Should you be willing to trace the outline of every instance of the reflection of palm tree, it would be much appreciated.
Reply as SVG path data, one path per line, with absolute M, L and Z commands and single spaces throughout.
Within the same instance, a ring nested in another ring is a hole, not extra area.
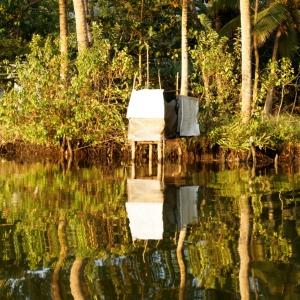
M 60 280 L 59 280 L 61 268 L 65 259 L 67 255 L 67 249 L 65 233 L 64 231 L 65 227 L 65 222 L 66 221 L 62 220 L 59 222 L 58 231 L 58 235 L 60 247 L 61 248 L 60 253 L 59 259 L 55 267 L 53 274 L 53 280 L 52 284 L 53 288 L 53 299 L 56 300 L 61 300 L 63 299 L 61 294 L 60 287 Z
M 249 286 L 248 274 L 249 266 L 249 253 L 248 249 L 249 237 L 250 223 L 249 202 L 249 198 L 246 194 L 241 197 L 241 208 L 240 231 L 240 235 L 238 245 L 238 250 L 240 257 L 240 267 L 239 278 L 241 298 L 242 300 L 246 300 L 250 299 Z
M 76 257 L 76 258 L 71 269 L 70 277 L 70 281 L 71 293 L 74 298 L 74 300 L 84 300 L 86 299 L 82 286 L 82 278 L 84 267 L 84 259 Z
M 178 263 L 180 271 L 180 285 L 179 296 L 179 300 L 183 300 L 184 295 L 184 291 L 186 278 L 186 273 L 184 261 L 183 257 L 183 253 L 182 251 L 184 242 L 186 235 L 186 227 L 183 227 L 180 232 L 178 242 L 177 251 L 177 255 Z

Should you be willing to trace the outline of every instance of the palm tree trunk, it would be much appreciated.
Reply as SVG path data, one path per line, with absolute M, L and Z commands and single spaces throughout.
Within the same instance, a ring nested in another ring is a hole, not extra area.
M 258 88 L 259 70 L 259 56 L 257 39 L 254 33 L 253 41 L 253 45 L 255 61 L 255 69 L 253 89 L 253 96 L 252 100 L 255 105 L 257 94 Z M 258 0 L 256 0 L 255 5 L 254 25 L 254 27 L 257 23 L 258 5 Z
M 252 80 L 251 76 L 252 72 L 251 71 L 252 67 L 251 60 L 251 17 L 250 4 L 250 0 L 240 0 L 241 22 L 242 47 L 242 106 L 241 110 L 243 123 L 246 124 L 250 121 L 251 115 L 251 109 L 252 87 Z
M 78 48 L 78 52 L 82 51 L 88 47 L 87 27 L 85 9 L 83 1 L 85 0 L 73 0 L 75 15 L 76 25 L 76 29 Z
M 91 20 L 90 17 L 91 19 L 90 6 L 90 0 L 84 0 L 84 4 L 86 20 Z M 87 34 L 88 44 L 91 45 L 92 43 L 92 33 L 91 31 L 89 22 L 88 21 L 86 22 Z
M 195 3 L 195 1 L 193 0 L 189 2 L 190 9 L 193 21 L 194 26 L 198 28 L 200 28 L 201 25 L 199 20 L 198 18 L 197 11 Z
M 182 25 L 181 40 L 182 38 L 181 45 L 182 50 L 181 48 L 182 53 L 181 60 L 181 83 L 180 94 L 184 96 L 188 96 L 188 48 L 187 27 L 187 18 L 188 4 L 188 0 L 183 0 L 182 3 Z
M 264 116 L 269 117 L 273 112 L 273 86 L 271 86 L 268 90 L 268 92 L 265 103 L 263 113 Z M 281 27 L 279 27 L 277 31 L 277 32 L 274 44 L 272 58 L 272 62 L 276 62 L 277 60 L 279 45 L 280 38 L 282 34 Z M 271 77 L 273 73 L 274 75 L 275 70 L 273 66 L 271 68 Z
M 66 0 L 59 0 L 59 13 L 60 33 L 60 50 L 62 59 L 61 64 L 61 71 L 60 71 L 62 80 L 63 79 L 64 81 L 66 77 L 67 67 L 67 55 L 68 49 L 67 38 L 68 34 L 67 23 L 67 7 Z

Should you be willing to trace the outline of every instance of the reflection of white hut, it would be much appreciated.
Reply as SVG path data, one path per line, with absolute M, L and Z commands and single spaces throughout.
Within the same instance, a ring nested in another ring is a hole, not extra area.
M 170 186 L 171 187 L 163 189 L 162 183 L 160 180 L 148 179 L 128 179 L 127 182 L 128 202 L 126 202 L 126 209 L 128 216 L 130 229 L 133 240 L 139 239 L 146 240 L 158 240 L 163 238 L 164 228 L 164 222 L 165 222 L 180 231 L 184 226 L 197 223 L 198 215 L 197 207 L 198 193 L 199 186 L 182 186 L 178 188 Z
M 183 186 L 178 189 L 177 205 L 177 209 L 179 213 L 178 216 L 178 225 L 180 231 L 184 226 L 197 223 L 198 216 L 197 209 L 198 192 L 199 186 Z
M 133 240 L 140 239 L 148 240 L 149 239 L 158 240 L 163 238 L 163 203 L 164 199 L 162 187 L 162 182 L 159 180 L 154 180 L 128 179 L 127 183 L 128 195 L 128 201 L 126 204 L 126 210 L 128 214 L 130 228 Z

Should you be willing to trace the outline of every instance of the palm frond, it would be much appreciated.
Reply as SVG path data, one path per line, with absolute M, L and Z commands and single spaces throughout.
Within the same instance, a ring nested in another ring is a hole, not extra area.
M 211 28 L 212 26 L 212 22 L 210 18 L 205 14 L 200 14 L 199 16 L 198 14 L 198 18 L 199 20 L 201 25 L 205 28 Z
M 295 27 L 290 24 L 288 24 L 287 23 L 286 28 L 282 35 L 280 40 L 279 51 L 282 57 L 291 57 L 294 55 L 298 48 L 298 33 Z
M 271 6 L 267 9 L 263 11 L 258 14 L 258 20 L 256 25 L 253 30 L 253 34 L 256 36 L 257 40 L 259 46 L 263 45 L 265 42 L 276 29 L 284 22 L 290 18 L 290 13 L 287 7 L 280 3 L 276 2 L 271 4 Z
M 222 36 L 226 36 L 230 38 L 232 38 L 236 32 L 237 28 L 241 27 L 241 19 L 239 15 L 238 17 L 237 17 L 233 19 L 229 22 L 223 26 L 219 32 L 219 35 Z

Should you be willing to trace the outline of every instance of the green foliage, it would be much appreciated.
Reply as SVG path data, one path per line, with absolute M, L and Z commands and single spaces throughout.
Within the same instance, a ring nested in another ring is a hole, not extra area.
M 200 97 L 206 112 L 213 111 L 215 116 L 234 110 L 238 103 L 239 97 L 239 76 L 241 53 L 240 46 L 240 39 L 236 38 L 233 51 L 231 51 L 226 37 L 221 37 L 212 29 L 208 29 L 205 31 L 201 31 L 197 40 L 197 44 L 193 50 L 191 50 L 191 55 L 193 66 L 193 73 L 191 77 L 191 82 L 192 94 L 196 95 Z
M 257 97 L 256 102 L 259 104 L 263 104 L 267 94 L 269 88 L 274 88 L 281 93 L 283 88 L 287 85 L 291 83 L 295 78 L 294 71 L 291 60 L 288 58 L 283 58 L 275 62 L 270 60 L 267 66 L 263 71 L 259 78 L 260 78 L 260 88 Z M 256 103 L 252 104 L 255 106 Z
M 0 100 L 0 111 L 3 133 L 8 141 L 19 139 L 33 143 L 45 145 L 57 145 L 64 136 L 75 143 L 79 141 L 94 145 L 114 140 L 118 143 L 124 143 L 126 135 L 126 127 L 124 121 L 124 115 L 132 84 L 132 78 L 134 71 L 132 59 L 127 53 L 126 49 L 120 51 L 112 47 L 108 40 L 104 39 L 100 27 L 95 27 L 93 47 L 79 54 L 75 61 L 69 62 L 68 81 L 63 80 L 60 74 L 61 62 L 57 40 L 49 36 L 45 41 L 39 36 L 34 36 L 30 45 L 31 51 L 26 60 L 17 62 L 18 83 L 21 87 L 20 91 L 13 89 Z
M 251 149 L 250 148 L 249 140 L 252 135 L 254 141 L 254 145 L 262 149 L 267 147 L 275 150 L 276 146 L 284 144 L 294 139 L 297 135 L 294 125 L 287 123 L 286 119 L 282 119 L 280 123 L 277 124 L 275 119 L 269 119 L 265 120 L 253 118 L 251 119 L 249 124 L 243 125 L 240 118 L 234 118 L 229 122 L 219 127 L 212 129 L 209 133 L 209 138 L 212 144 L 217 144 L 224 149 L 230 149 L 239 152 Z

